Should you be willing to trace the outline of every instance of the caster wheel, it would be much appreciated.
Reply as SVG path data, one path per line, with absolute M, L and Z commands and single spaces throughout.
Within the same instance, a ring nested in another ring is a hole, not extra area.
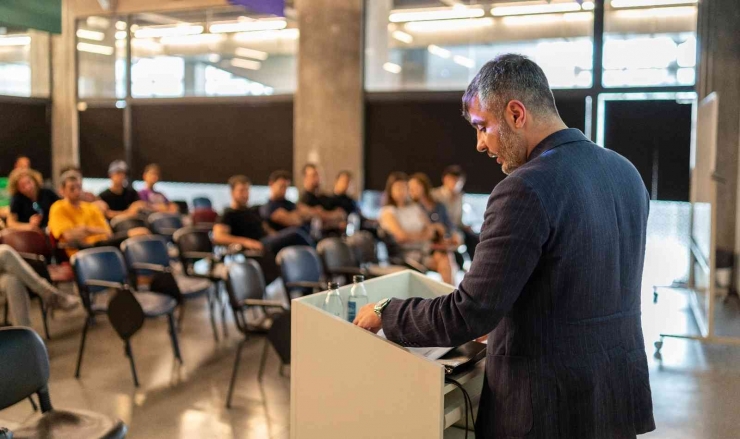
M 658 294 L 659 293 L 655 292 L 653 298 L 653 303 L 656 304 L 657 304 L 658 300 Z
M 654 357 L 657 359 L 661 359 L 661 350 L 663 346 L 663 341 L 656 341 L 654 344 L 655 348 L 655 352 Z

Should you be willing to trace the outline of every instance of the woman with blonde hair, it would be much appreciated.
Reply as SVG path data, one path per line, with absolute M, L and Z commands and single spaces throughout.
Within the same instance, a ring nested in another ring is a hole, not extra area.
M 44 229 L 47 225 L 51 205 L 61 198 L 52 190 L 42 187 L 42 177 L 40 173 L 30 168 L 19 168 L 10 173 L 8 184 L 8 190 L 11 196 L 10 211 L 8 218 L 8 227 L 16 228 Z

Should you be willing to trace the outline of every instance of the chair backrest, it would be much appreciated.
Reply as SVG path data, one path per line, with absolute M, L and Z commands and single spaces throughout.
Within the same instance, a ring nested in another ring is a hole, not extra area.
M 164 213 L 153 213 L 146 219 L 152 231 L 157 234 L 170 235 L 175 231 L 183 227 L 182 217 L 178 214 Z
M 49 377 L 49 365 L 48 354 L 45 346 L 38 334 L 29 328 L 17 327 L 0 329 L 0 381 L 0 410 L 4 409 L 17 403 L 37 392 L 47 396 L 41 398 L 43 411 L 45 412 L 51 409 L 48 395 L 47 384 Z
M 356 261 L 361 264 L 378 264 L 378 259 L 375 239 L 371 233 L 366 231 L 360 231 L 347 238 L 347 244 L 353 252 Z
M 188 204 L 186 201 L 182 200 L 173 200 L 175 201 L 171 201 L 178 206 L 178 212 L 182 215 L 186 215 L 189 213 L 189 209 Z
M 282 249 L 278 254 L 277 259 L 280 265 L 283 280 L 285 283 L 305 281 L 308 282 L 319 282 L 323 271 L 321 260 L 316 252 L 312 247 L 306 246 L 293 246 Z
M 211 225 L 215 223 L 218 217 L 218 213 L 213 210 L 209 207 L 210 208 L 197 208 L 192 212 L 191 217 L 193 225 L 203 225 L 207 224 Z
M 86 286 L 86 282 L 90 280 L 97 280 L 127 284 L 127 271 L 123 255 L 116 247 L 98 247 L 96 248 L 84 249 L 72 256 L 71 261 L 75 276 L 75 280 L 80 291 L 86 291 L 93 294 L 107 289 L 101 286 Z
M 31 230 L 7 229 L 1 232 L 2 243 L 8 245 L 20 253 L 29 253 L 37 255 L 41 255 L 48 260 L 52 257 L 52 249 L 48 238 L 42 232 Z
M 282 363 L 287 365 L 291 363 L 291 313 L 289 310 L 280 314 L 273 318 L 272 326 L 268 332 L 267 337 L 280 358 Z
M 210 199 L 206 197 L 197 197 L 193 199 L 193 205 L 194 209 L 206 208 L 207 209 L 212 209 L 212 203 Z
M 172 237 L 178 249 L 180 260 L 186 272 L 197 260 L 204 259 L 200 257 L 192 258 L 188 257 L 187 253 L 195 252 L 214 254 L 214 247 L 208 231 L 191 227 L 186 227 L 176 231 Z
M 242 307 L 242 303 L 247 299 L 263 299 L 265 294 L 266 287 L 264 277 L 261 269 L 258 263 L 252 259 L 247 258 L 244 260 L 228 264 L 228 276 L 226 284 L 227 290 L 232 308 L 238 309 Z
M 115 233 L 119 233 L 126 232 L 133 229 L 138 228 L 146 228 L 147 226 L 146 222 L 142 219 L 137 217 L 129 217 L 127 218 L 121 218 L 119 219 L 115 218 L 111 219 L 110 223 L 112 228 Z
M 340 238 L 335 237 L 331 238 L 327 238 L 319 242 L 317 246 L 317 251 L 321 257 L 325 269 L 328 274 L 333 273 L 336 269 L 344 267 L 359 267 L 359 263 L 355 259 L 349 246 Z
M 165 267 L 170 266 L 170 260 L 167 247 L 167 242 L 164 237 L 153 235 L 145 235 L 127 239 L 120 245 L 130 272 L 135 272 L 138 274 L 147 276 L 152 274 L 152 270 L 134 269 L 132 264 L 139 263 L 145 263 L 159 265 Z

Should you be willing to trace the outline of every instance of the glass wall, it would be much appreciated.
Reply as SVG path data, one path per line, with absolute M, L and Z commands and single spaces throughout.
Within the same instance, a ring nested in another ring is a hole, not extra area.
M 22 28 L 0 27 L 0 95 L 31 97 L 49 97 L 50 91 L 50 40 L 49 33 Z
M 603 61 L 603 87 L 673 86 L 679 85 L 690 86 L 695 84 L 695 70 L 697 58 L 696 41 L 697 11 L 696 0 L 611 0 L 606 4 Z
M 465 5 L 460 2 L 438 1 L 379 0 L 367 3 L 366 44 L 366 90 L 371 91 L 435 90 L 463 90 L 483 64 L 499 54 L 513 52 L 527 55 L 542 66 L 553 88 L 589 88 L 593 81 L 593 2 L 562 1 Z
M 296 86 L 296 57 L 299 35 L 296 20 L 280 17 L 251 15 L 241 7 L 218 8 L 160 13 L 140 13 L 129 16 L 129 20 L 91 17 L 78 23 L 78 39 L 87 37 L 100 38 L 97 43 L 85 41 L 83 46 L 78 44 L 80 78 L 79 97 L 126 98 L 126 46 L 130 38 L 131 52 L 131 96 L 135 98 L 268 95 L 294 93 Z M 98 29 L 91 29 L 91 21 L 99 25 Z

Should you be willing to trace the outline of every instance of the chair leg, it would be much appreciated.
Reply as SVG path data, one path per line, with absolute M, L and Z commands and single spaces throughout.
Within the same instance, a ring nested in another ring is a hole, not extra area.
M 224 338 L 228 338 L 228 326 L 226 318 L 226 310 L 228 302 L 228 299 L 224 299 L 219 287 L 219 299 L 221 307 L 221 315 L 222 323 Z
M 177 330 L 175 323 L 174 317 L 172 313 L 168 314 L 169 330 L 171 337 L 172 345 L 175 357 L 182 365 L 183 361 L 181 356 L 178 339 Z
M 246 338 L 240 342 L 238 346 L 236 355 L 229 386 L 227 397 L 226 407 L 231 409 L 231 403 L 236 379 L 238 372 L 242 350 L 243 347 L 246 341 Z
M 218 342 L 219 340 L 218 331 L 216 322 L 215 317 L 215 299 L 214 295 L 209 293 L 207 297 L 211 324 L 214 336 L 215 341 Z
M 81 366 L 83 355 L 86 339 L 87 332 L 92 320 L 88 316 L 85 321 L 85 324 L 83 328 L 82 335 L 78 357 L 75 374 L 75 378 L 79 378 L 80 374 Z
M 268 339 L 265 336 L 264 340 L 264 344 L 260 362 L 260 365 L 258 375 L 258 382 L 262 382 L 268 351 L 269 343 Z
M 139 388 L 139 383 L 138 376 L 133 355 L 132 348 L 131 350 L 130 340 L 125 340 L 125 354 L 129 359 L 131 369 L 134 383 L 135 387 Z
M 179 310 L 177 324 L 178 324 L 177 328 L 180 333 L 182 332 L 183 323 L 184 319 L 185 311 L 185 303 L 184 301 L 178 306 Z
M 40 307 L 42 315 L 43 325 L 46 339 L 51 340 L 48 327 L 48 313 L 46 307 L 43 302 L 43 301 L 40 300 Z
M 28 399 L 30 402 L 32 406 L 34 412 L 38 412 L 38 407 L 34 400 L 32 396 L 29 396 Z

